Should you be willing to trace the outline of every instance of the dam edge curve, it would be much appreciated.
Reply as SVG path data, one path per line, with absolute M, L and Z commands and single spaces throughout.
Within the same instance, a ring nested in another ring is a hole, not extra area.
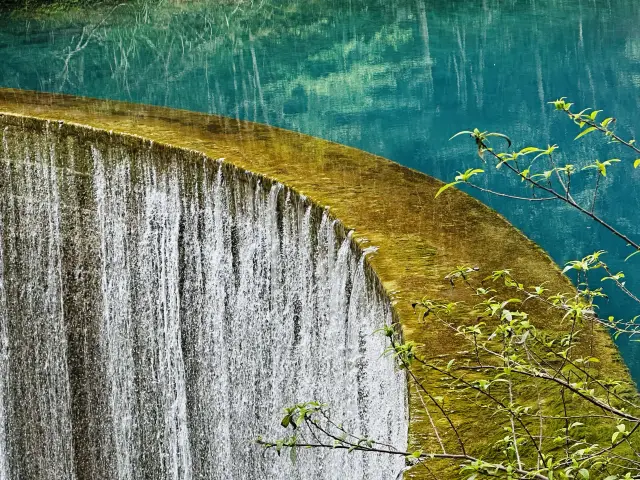
M 473 264 L 486 271 L 508 267 L 525 274 L 528 282 L 549 282 L 554 289 L 568 289 L 571 285 L 547 255 L 499 215 L 462 192 L 456 191 L 439 200 L 434 200 L 435 193 L 442 184 L 437 180 L 371 154 L 315 138 L 262 125 L 182 111 L 116 102 L 11 90 L 0 90 L 0 127 L 9 118 L 19 121 L 62 122 L 58 128 L 70 128 L 89 136 L 120 135 L 131 145 L 151 142 L 159 148 L 184 150 L 203 155 L 212 160 L 224 159 L 223 164 L 281 183 L 338 219 L 347 231 L 353 231 L 353 243 L 358 249 L 377 248 L 366 258 L 372 273 L 391 303 L 395 321 L 401 324 L 405 339 L 416 341 L 431 355 L 450 351 L 457 346 L 454 341 L 445 341 L 447 334 L 436 326 L 419 323 L 410 305 L 424 296 L 454 301 L 469 300 L 467 292 L 452 289 L 441 279 L 458 264 Z M 628 375 L 610 338 L 603 330 L 596 335 L 598 355 L 602 360 L 601 368 L 618 369 L 621 375 Z M 412 414 L 409 429 L 411 445 L 417 446 L 433 440 L 426 437 L 427 419 Z M 464 435 L 477 436 L 482 427 L 482 418 L 466 418 Z M 541 309 L 535 312 L 537 323 L 554 328 L 557 319 Z M 411 389 L 410 414 L 416 412 L 419 400 Z M 465 419 L 467 413 L 460 408 L 459 419 Z

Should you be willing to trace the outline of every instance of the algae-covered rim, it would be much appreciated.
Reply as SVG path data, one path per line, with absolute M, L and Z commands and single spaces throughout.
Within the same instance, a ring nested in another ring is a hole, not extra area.
M 443 183 L 434 178 L 373 154 L 325 140 L 278 128 L 224 117 L 161 107 L 13 89 L 0 89 L 0 126 L 3 115 L 61 122 L 127 136 L 200 153 L 213 160 L 224 159 L 225 163 L 281 183 L 320 207 L 325 208 L 350 231 L 360 248 L 377 247 L 367 258 L 392 306 L 395 320 L 401 324 L 404 338 L 419 343 L 423 356 L 430 357 L 454 353 L 459 345 L 450 332 L 434 323 L 425 323 L 413 313 L 412 303 L 424 297 L 436 300 L 476 302 L 469 290 L 452 287 L 442 278 L 458 265 L 474 265 L 484 272 L 508 268 L 529 286 L 544 282 L 551 291 L 568 291 L 572 286 L 548 255 L 496 212 L 462 191 L 450 189 L 435 200 L 435 194 Z M 410 443 L 418 446 L 430 441 L 428 419 L 419 414 L 423 404 L 413 388 L 410 397 Z M 611 338 L 603 330 L 595 335 L 602 368 L 620 369 L 621 375 L 627 375 Z M 558 328 L 558 317 L 531 303 L 528 312 L 533 321 L 543 328 Z M 459 415 L 464 424 L 461 429 L 462 435 L 477 436 L 482 427 L 472 415 L 462 411 Z M 469 321 L 468 310 L 461 309 L 451 320 L 461 322 Z

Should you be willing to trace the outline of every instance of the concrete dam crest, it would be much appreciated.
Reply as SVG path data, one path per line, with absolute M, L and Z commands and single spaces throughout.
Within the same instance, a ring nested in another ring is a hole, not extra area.
M 490 208 L 457 189 L 434 199 L 443 182 L 367 152 L 278 128 L 182 110 L 0 88 L 0 453 L 0 480 L 45 479 L 361 479 L 432 478 L 426 469 L 405 469 L 405 458 L 302 449 L 296 464 L 254 444 L 258 435 L 281 437 L 282 407 L 315 399 L 330 404 L 333 417 L 356 433 L 407 451 L 438 451 L 431 422 L 447 421 L 435 408 L 428 415 L 417 382 L 434 396 L 450 394 L 449 385 L 418 367 L 412 384 L 385 351 L 387 340 L 375 330 L 394 322 L 425 359 L 463 358 L 467 345 L 444 324 L 417 316 L 412 305 L 423 298 L 466 305 L 447 318 L 454 325 L 467 325 L 479 298 L 470 289 L 454 288 L 443 278 L 458 265 L 476 265 L 481 277 L 507 267 L 528 285 L 543 285 L 553 293 L 574 289 L 548 255 Z M 459 430 L 441 429 L 443 443 L 457 446 L 457 433 L 477 457 L 484 457 L 503 433 L 492 426 L 494 412 L 452 402 L 447 406 Z M 604 329 L 593 331 L 589 347 L 607 373 L 625 379 L 629 376 L 608 333 Z M 552 333 L 564 329 L 560 316 L 533 302 L 526 309 L 536 326 Z M 460 470 L 449 461 L 430 463 L 445 478 L 457 478 Z M 500 295 L 511 295 L 507 288 L 493 284 Z
M 404 374 L 396 370 L 391 359 L 381 358 L 386 339 L 372 333 L 393 318 L 388 300 L 375 283 L 367 281 L 365 260 L 337 220 L 290 189 L 192 153 L 164 148 L 140 141 L 137 149 L 126 148 L 117 134 L 93 141 L 59 133 L 57 123 L 42 123 L 40 130 L 5 126 L 0 155 L 0 255 L 0 357 L 0 477 L 4 479 L 123 479 L 392 478 L 403 468 L 403 460 L 358 454 L 345 457 L 338 452 L 302 451 L 297 465 L 271 454 L 264 456 L 255 441 L 259 435 L 278 437 L 282 408 L 300 401 L 319 400 L 335 406 L 334 415 L 354 430 L 400 446 L 406 445 L 406 402 Z

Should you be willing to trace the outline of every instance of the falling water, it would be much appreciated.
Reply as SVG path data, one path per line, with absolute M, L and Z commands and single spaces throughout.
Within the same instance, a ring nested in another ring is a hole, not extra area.
M 264 456 L 255 438 L 283 436 L 279 421 L 283 407 L 299 401 L 318 400 L 331 404 L 334 417 L 356 432 L 404 448 L 407 428 L 405 378 L 383 354 L 385 338 L 372 332 L 392 319 L 389 303 L 363 258 L 335 219 L 286 187 L 192 153 L 74 127 L 0 118 L 5 123 L 0 163 L 0 479 L 394 479 L 403 466 L 404 459 L 339 451 L 304 450 L 295 464 L 270 452 Z

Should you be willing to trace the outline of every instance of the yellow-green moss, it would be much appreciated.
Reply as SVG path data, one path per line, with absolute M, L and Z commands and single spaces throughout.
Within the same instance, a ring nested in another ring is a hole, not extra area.
M 421 354 L 428 359 L 456 353 L 461 346 L 460 341 L 439 324 L 418 322 L 410 303 L 425 296 L 438 300 L 476 302 L 467 289 L 452 289 L 442 278 L 458 264 L 478 265 L 485 272 L 507 268 L 528 285 L 544 283 L 552 291 L 568 291 L 573 287 L 549 257 L 498 214 L 466 194 L 453 189 L 435 201 L 434 195 L 443 183 L 433 178 L 371 154 L 327 141 L 263 125 L 185 111 L 116 102 L 14 90 L 0 89 L 0 126 L 10 117 L 29 117 L 82 125 L 105 131 L 135 136 L 134 143 L 144 139 L 176 148 L 199 152 L 212 159 L 224 158 L 228 164 L 280 182 L 330 211 L 346 228 L 355 230 L 354 240 L 361 246 L 377 246 L 377 253 L 369 257 L 370 264 L 394 306 L 395 319 L 401 323 L 405 339 L 421 343 Z M 492 422 L 490 412 L 480 412 L 471 405 L 458 405 L 454 416 L 464 438 L 471 442 L 473 453 L 480 454 L 503 432 L 487 426 Z M 590 347 L 608 376 L 628 380 L 629 376 L 610 337 L 603 331 L 596 331 Z M 410 398 L 410 441 L 417 448 L 433 441 L 429 433 L 431 429 L 413 389 Z M 563 329 L 559 317 L 531 303 L 528 309 L 534 324 L 550 330 Z M 438 380 L 425 374 L 424 382 L 432 389 L 442 388 Z M 461 323 L 470 321 L 461 309 L 452 320 Z M 407 474 L 412 478 L 426 478 L 424 469 Z M 453 432 L 444 433 L 446 442 L 453 442 Z M 444 465 L 450 477 L 455 470 L 451 465 Z M 558 398 L 546 398 L 549 404 L 557 403 Z M 594 426 L 593 436 L 599 435 Z

